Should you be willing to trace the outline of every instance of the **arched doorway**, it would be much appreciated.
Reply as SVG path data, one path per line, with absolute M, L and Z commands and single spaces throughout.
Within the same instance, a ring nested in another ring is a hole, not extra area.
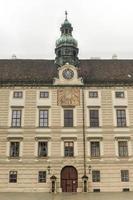
M 64 167 L 61 171 L 61 184 L 62 192 L 77 192 L 78 182 L 78 174 L 76 168 L 75 168 L 72 166 L 68 166 Z

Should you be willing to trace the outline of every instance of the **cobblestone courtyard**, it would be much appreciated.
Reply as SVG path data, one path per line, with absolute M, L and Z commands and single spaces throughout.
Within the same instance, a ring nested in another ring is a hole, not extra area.
M 54 194 L 46 193 L 0 193 L 0 200 L 133 200 L 133 192 L 127 192 L 123 193 L 77 193 L 73 194 L 67 193 Z

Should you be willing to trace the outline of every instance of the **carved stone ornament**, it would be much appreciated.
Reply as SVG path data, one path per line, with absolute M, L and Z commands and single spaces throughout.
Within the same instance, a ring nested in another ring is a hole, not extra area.
M 57 104 L 61 106 L 79 106 L 80 104 L 80 90 L 77 88 L 64 88 L 62 89 L 58 89 L 58 91 Z

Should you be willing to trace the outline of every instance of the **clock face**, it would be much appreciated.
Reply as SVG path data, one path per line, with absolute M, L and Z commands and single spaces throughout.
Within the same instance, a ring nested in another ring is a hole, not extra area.
M 63 72 L 63 76 L 65 79 L 69 79 L 73 78 L 74 74 L 74 72 L 70 69 L 65 69 Z

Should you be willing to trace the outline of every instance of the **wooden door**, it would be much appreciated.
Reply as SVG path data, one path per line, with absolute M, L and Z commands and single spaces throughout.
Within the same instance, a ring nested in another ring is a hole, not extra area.
M 70 166 L 67 166 L 63 168 L 61 172 L 61 184 L 62 192 L 77 192 L 78 182 L 78 175 L 77 171 L 74 167 Z

